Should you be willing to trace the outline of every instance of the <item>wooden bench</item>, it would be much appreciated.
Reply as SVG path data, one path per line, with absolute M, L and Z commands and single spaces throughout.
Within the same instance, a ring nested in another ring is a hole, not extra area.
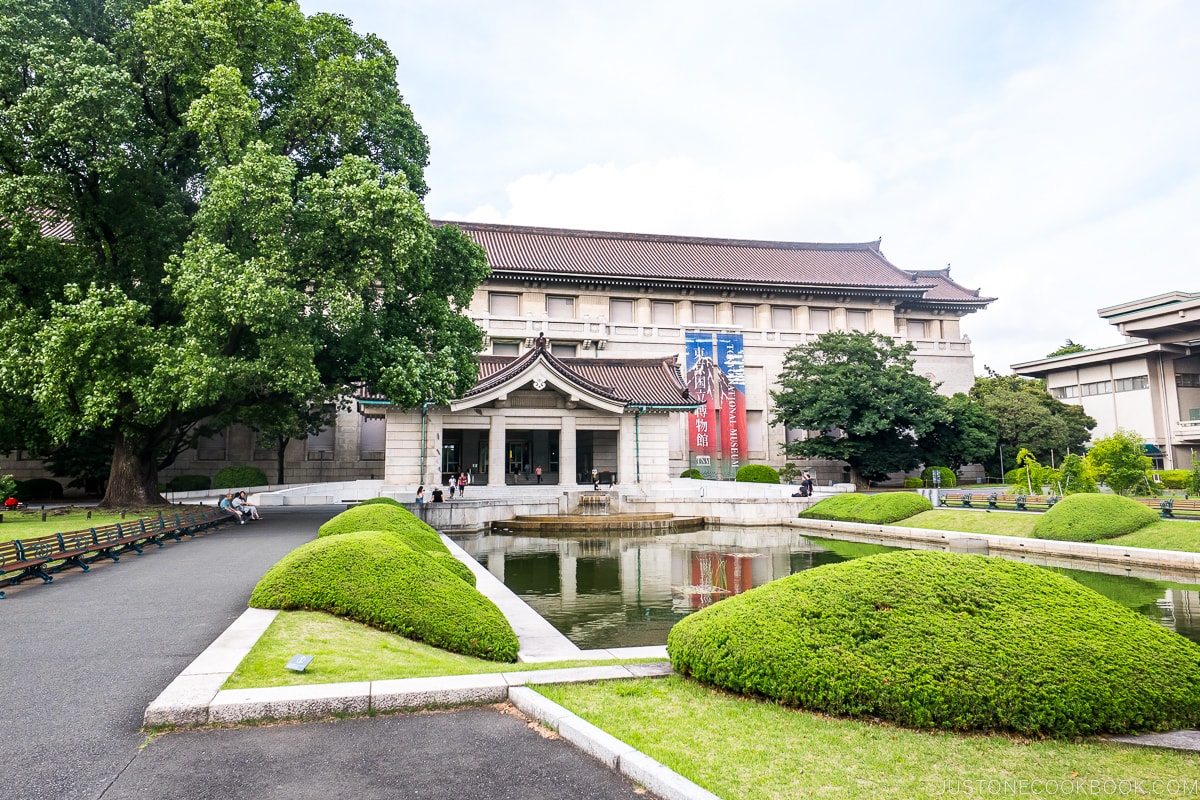
M 986 499 L 988 509 L 1001 509 L 1001 505 L 1009 506 L 1016 510 L 1033 510 L 1038 509 L 1047 510 L 1055 505 L 1061 498 L 1053 495 L 1046 496 L 992 492 L 985 495 L 979 492 L 971 492 L 952 491 L 940 493 L 939 498 L 939 505 L 950 507 L 952 503 L 957 503 L 963 508 L 975 508 Z
M 1192 498 L 1171 496 L 1162 498 L 1148 497 L 1133 498 L 1138 502 L 1158 510 L 1161 518 L 1177 518 L 1175 514 L 1182 514 L 1188 517 L 1195 515 L 1200 515 L 1200 499 Z
M 45 584 L 53 580 L 52 574 L 76 565 L 86 572 L 97 558 L 108 558 L 117 563 L 122 553 L 132 550 L 141 555 L 146 544 L 152 543 L 162 548 L 164 539 L 182 540 L 182 536 L 190 536 L 228 521 L 223 512 L 214 510 L 168 515 L 159 514 L 156 520 L 138 519 L 66 533 L 60 533 L 0 543 L 0 582 L 13 586 L 30 577 L 41 578 Z M 0 589 L 0 599 L 6 595 Z

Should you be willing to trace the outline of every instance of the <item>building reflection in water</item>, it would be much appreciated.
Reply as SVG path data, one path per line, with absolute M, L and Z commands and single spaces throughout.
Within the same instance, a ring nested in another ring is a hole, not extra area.
M 670 627 L 685 615 L 765 583 L 804 570 L 894 548 L 807 539 L 792 528 L 725 528 L 679 534 L 652 536 L 611 536 L 586 538 L 534 537 L 487 533 L 455 538 L 470 554 L 577 645 L 583 649 L 664 644 Z M 1059 570 L 1097 591 L 1200 643 L 1200 588 L 1075 570 Z

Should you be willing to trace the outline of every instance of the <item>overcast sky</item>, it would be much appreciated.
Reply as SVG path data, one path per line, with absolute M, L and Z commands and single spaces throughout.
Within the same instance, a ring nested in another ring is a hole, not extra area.
M 305 12 L 332 11 L 349 17 L 359 32 L 381 35 L 399 58 L 398 83 L 432 144 L 427 207 L 434 218 L 649 233 L 816 242 L 882 241 L 883 254 L 902 269 L 952 268 L 952 278 L 999 300 L 963 321 L 975 347 L 977 372 L 1043 356 L 1069 338 L 1095 348 L 1120 342 L 1116 329 L 1098 320 L 1096 308 L 1174 290 L 1200 291 L 1200 2 L 1185 0 L 981 2 L 908 0 L 904 2 L 626 2 L 462 2 L 454 0 L 301 0 Z

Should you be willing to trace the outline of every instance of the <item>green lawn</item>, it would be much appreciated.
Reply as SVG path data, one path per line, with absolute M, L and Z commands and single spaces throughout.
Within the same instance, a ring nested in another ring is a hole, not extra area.
M 554 662 L 530 664 L 494 662 L 448 652 L 358 623 L 320 612 L 297 612 L 280 613 L 224 685 L 225 689 L 251 688 L 504 672 L 659 660 L 588 661 Z M 315 659 L 304 673 L 290 672 L 283 667 L 297 653 L 313 655 Z
M 95 526 L 100 526 L 123 521 L 131 521 L 143 516 L 157 519 L 158 510 L 134 511 L 127 511 L 125 520 L 122 520 L 121 512 L 91 510 L 92 518 L 88 519 L 89 509 L 71 508 L 47 509 L 47 520 L 42 522 L 40 509 L 25 510 L 13 512 L 3 511 L 3 521 L 0 525 L 0 541 L 5 541 L 82 530 Z
M 978 511 L 953 509 L 934 509 L 895 523 L 896 526 L 1013 536 L 1032 536 L 1032 529 L 1040 515 L 1035 512 Z M 1098 543 L 1191 552 L 1200 552 L 1200 522 L 1180 520 L 1161 520 L 1131 534 L 1104 540 Z
M 727 800 L 774 800 L 811 796 L 893 798 L 1000 795 L 1144 795 L 1140 792 L 1089 790 L 1090 781 L 1140 781 L 1146 796 L 1167 781 L 1188 781 L 1179 794 L 1200 794 L 1200 754 L 1114 745 L 1098 741 L 1029 740 L 999 735 L 963 735 L 912 731 L 888 725 L 822 716 L 717 691 L 677 676 L 664 679 L 538 686 L 539 692 Z

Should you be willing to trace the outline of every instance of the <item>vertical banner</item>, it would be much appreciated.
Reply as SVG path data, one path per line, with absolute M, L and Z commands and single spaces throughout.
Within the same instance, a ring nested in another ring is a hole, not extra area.
M 686 357 L 687 385 L 692 398 L 704 404 L 689 419 L 689 456 L 691 466 L 710 479 L 731 479 L 744 460 L 746 415 L 745 404 L 745 387 L 742 334 L 738 332 L 719 333 L 688 331 L 685 338 L 687 348 Z

